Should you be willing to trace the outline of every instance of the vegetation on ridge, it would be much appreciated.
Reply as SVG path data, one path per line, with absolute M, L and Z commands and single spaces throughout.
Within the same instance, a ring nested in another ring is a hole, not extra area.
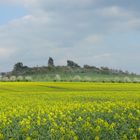
M 48 66 L 32 67 L 24 66 L 22 62 L 19 62 L 15 64 L 12 71 L 7 73 L 1 73 L 1 81 L 77 81 L 100 82 L 138 82 L 140 81 L 139 76 L 133 73 L 130 73 L 126 71 L 111 69 L 107 67 L 100 67 L 100 68 L 93 66 L 85 65 L 82 67 L 73 61 L 71 60 L 67 60 L 67 65 L 65 66 L 55 66 L 53 58 L 50 57 L 48 61 Z

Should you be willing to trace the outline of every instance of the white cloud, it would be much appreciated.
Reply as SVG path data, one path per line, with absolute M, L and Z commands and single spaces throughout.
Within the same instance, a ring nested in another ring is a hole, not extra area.
M 106 58 L 110 58 L 111 60 L 112 54 L 108 53 L 102 53 L 104 54 L 95 55 L 94 58 L 102 60 Z
M 23 5 L 28 8 L 30 9 L 31 8 L 42 8 L 40 9 L 44 8 L 42 9 L 46 8 L 50 8 L 55 7 L 53 8 L 58 8 L 60 7 L 64 9 L 69 8 L 74 8 L 72 7 L 77 8 L 75 7 L 79 8 L 83 8 L 91 5 L 92 4 L 93 4 L 97 1 L 95 0 L 72 0 L 68 1 L 64 0 L 46 0 L 48 1 L 44 0 L 6 0 L 4 1 L 0 1 L 1 4 L 6 4 L 4 3 L 11 4 L 19 4 Z
M 124 18 L 132 16 L 131 15 L 131 13 L 118 6 L 108 6 L 110 7 L 105 7 L 101 9 L 97 9 L 97 11 L 96 12 L 101 15 L 103 16 L 115 18 L 117 17 L 121 18 L 119 17 L 126 17 Z
M 4 0 L 6 1 L 0 0 L 0 4 L 14 4 L 12 5 L 17 4 L 30 5 L 36 4 L 38 1 L 39 0 Z
M 47 13 L 42 14 L 44 15 L 27 15 L 17 19 L 11 20 L 13 21 L 9 22 L 9 26 L 11 23 L 11 26 L 23 26 L 28 24 L 29 25 L 36 25 L 47 24 L 49 20 Z
M 95 45 L 93 44 L 100 44 L 103 40 L 101 36 L 97 35 L 92 35 L 88 36 L 85 40 L 87 44 L 88 43 Z
M 123 32 L 135 30 L 140 29 L 140 16 L 137 15 L 135 11 L 129 10 L 119 6 L 107 6 L 103 8 L 99 8 L 95 10 L 96 16 L 97 14 L 100 18 L 104 19 L 103 25 L 104 24 L 108 25 L 107 29 L 109 30 L 107 31 L 114 32 L 112 31 L 119 32 Z
M 8 58 L 15 53 L 16 50 L 13 48 L 8 48 L 0 47 L 0 58 L 4 58 L 2 59 Z

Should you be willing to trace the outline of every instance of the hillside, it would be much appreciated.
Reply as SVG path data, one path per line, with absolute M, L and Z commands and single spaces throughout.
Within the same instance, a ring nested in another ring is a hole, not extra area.
M 55 66 L 54 64 L 54 60 L 50 57 L 48 61 L 48 66 L 42 66 L 32 67 L 24 66 L 22 62 L 19 62 L 14 65 L 13 70 L 7 73 L 1 73 L 1 80 L 5 79 L 7 81 L 15 81 L 15 79 L 18 79 L 18 81 L 26 80 L 41 81 L 88 81 L 111 82 L 120 82 L 139 81 L 139 75 L 137 75 L 134 73 L 130 73 L 127 71 L 118 70 L 114 69 L 111 69 L 107 67 L 100 67 L 100 68 L 93 66 L 85 65 L 82 67 L 73 61 L 71 60 L 67 60 L 67 65 L 65 66 Z

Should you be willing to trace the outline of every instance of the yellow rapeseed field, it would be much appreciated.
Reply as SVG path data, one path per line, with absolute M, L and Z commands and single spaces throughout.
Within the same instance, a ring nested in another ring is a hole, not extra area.
M 130 84 L 95 83 L 41 83 L 37 82 L 29 83 L 14 83 L 0 83 L 0 140 L 140 140 L 140 84 Z

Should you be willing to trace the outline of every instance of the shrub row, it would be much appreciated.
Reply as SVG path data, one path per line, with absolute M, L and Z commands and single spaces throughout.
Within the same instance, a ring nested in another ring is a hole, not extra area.
M 1 77 L 0 76 L 0 81 L 7 82 L 16 82 L 20 81 L 18 82 L 22 81 L 20 82 L 25 81 L 29 82 L 32 81 L 52 81 L 56 82 L 59 81 L 64 82 L 62 81 L 69 82 L 105 82 L 120 83 L 140 83 L 140 79 L 138 78 L 133 78 L 125 77 L 119 78 L 121 77 L 107 78 L 102 78 L 104 79 L 100 78 L 101 79 L 97 78 L 94 78 L 87 76 L 82 77 L 78 75 L 72 76 L 68 78 L 60 78 L 62 77 L 58 74 L 56 74 L 56 75 L 50 78 L 48 77 L 44 79 L 46 80 L 43 80 L 40 76 L 40 78 L 36 80 L 35 76 L 34 78 L 30 76 L 16 76 L 18 77 L 14 76 L 6 77 L 7 76 Z
M 26 77 L 22 76 L 19 76 L 15 77 L 17 76 L 12 76 L 8 77 L 4 76 L 5 77 L 0 77 L 0 81 L 7 82 L 14 82 L 27 81 L 25 82 L 33 81 L 32 77 L 30 76 L 24 76 Z

